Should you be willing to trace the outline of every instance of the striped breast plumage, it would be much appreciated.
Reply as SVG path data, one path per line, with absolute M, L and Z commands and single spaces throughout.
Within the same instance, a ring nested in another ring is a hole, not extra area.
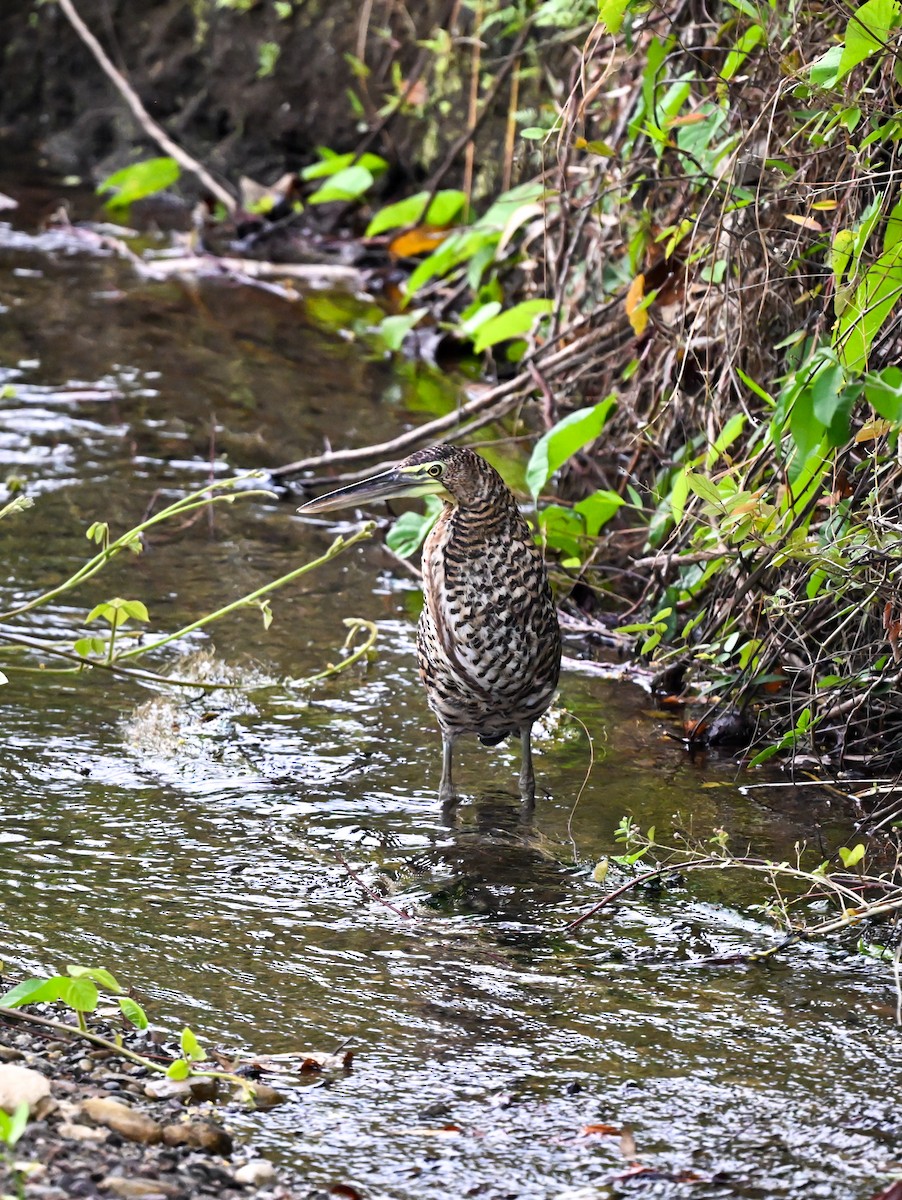
M 497 485 L 468 505 L 447 505 L 424 546 L 423 561 L 425 602 L 418 631 L 418 658 L 430 705 L 443 731 L 454 736 L 470 732 L 492 741 L 516 731 L 546 710 L 554 695 L 560 667 L 560 636 L 556 613 L 542 557 L 510 493 L 493 471 Z

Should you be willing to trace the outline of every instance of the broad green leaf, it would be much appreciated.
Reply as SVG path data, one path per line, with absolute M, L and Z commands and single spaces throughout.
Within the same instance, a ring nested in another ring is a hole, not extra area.
M 358 165 L 366 169 L 375 177 L 385 171 L 388 165 L 387 161 L 379 156 L 371 153 L 365 153 L 358 158 L 353 153 L 337 154 L 325 147 L 317 147 L 322 159 L 299 172 L 304 180 L 310 180 L 331 177 L 353 165 Z
M 610 34 L 619 34 L 630 0 L 598 0 L 598 20 Z
M 812 403 L 814 415 L 824 427 L 828 427 L 835 416 L 845 382 L 844 370 L 839 363 L 829 363 L 820 369 L 811 381 Z
M 588 497 L 577 502 L 574 506 L 574 511 L 582 516 L 585 522 L 586 534 L 590 537 L 595 537 L 603 526 L 608 522 L 625 502 L 619 494 L 605 490 L 599 490 Z
M 70 977 L 91 979 L 106 991 L 113 994 L 121 993 L 123 989 L 112 974 L 107 969 L 77 966 L 69 964 L 66 969 Z
M 426 514 L 411 511 L 403 513 L 393 525 L 386 536 L 386 543 L 391 550 L 403 558 L 408 558 L 417 551 L 434 525 L 443 507 L 442 502 L 435 496 L 427 496 L 426 501 Z
M 114 209 L 126 208 L 134 202 L 168 188 L 177 181 L 180 175 L 180 169 L 177 162 L 171 157 L 157 157 L 136 163 L 112 174 L 97 185 L 97 193 L 110 192 L 115 193 L 104 201 L 107 208 Z
M 387 348 L 392 351 L 396 351 L 400 349 L 406 337 L 428 311 L 424 308 L 418 308 L 409 313 L 386 316 L 375 328 L 375 332 Z
M 899 0 L 867 0 L 849 18 L 845 33 L 845 44 L 840 60 L 836 78 L 837 82 L 873 54 L 885 52 L 891 29 L 898 24 L 900 12 Z
M 98 618 L 102 618 L 112 623 L 116 615 L 116 608 L 109 602 L 102 602 L 93 608 L 87 617 L 85 623 L 91 623 Z
M 365 194 L 374 183 L 374 176 L 368 168 L 360 165 L 347 167 L 328 178 L 308 199 L 308 204 L 319 204 L 340 201 L 353 201 Z
M 805 463 L 820 446 L 824 437 L 825 427 L 815 414 L 811 389 L 806 387 L 799 392 L 794 401 L 790 415 L 790 431 L 798 452 L 800 463 Z
M 385 207 L 375 214 L 367 227 L 365 236 L 371 237 L 388 230 L 409 225 L 427 224 L 433 226 L 447 226 L 457 218 L 466 203 L 467 197 L 465 192 L 455 189 L 438 191 L 430 204 L 428 192 L 421 192 Z
M 728 54 L 721 70 L 722 79 L 729 80 L 735 76 L 748 56 L 757 46 L 766 41 L 766 34 L 761 25 L 756 23 L 752 25 L 741 34 L 734 47 Z
M 612 395 L 594 406 L 581 409 L 565 417 L 540 439 L 533 450 L 526 471 L 525 479 L 533 498 L 537 499 L 539 494 L 550 478 L 569 458 L 598 437 L 616 403 L 616 396 Z
M 134 601 L 123 601 L 119 604 L 119 608 L 127 618 L 144 622 L 149 622 L 149 616 L 147 608 L 142 601 L 132 600 Z
M 865 845 L 862 843 L 857 843 L 854 848 L 840 847 L 838 853 L 844 867 L 848 869 L 857 865 L 865 857 Z
M 180 1039 L 180 1046 L 183 1054 L 189 1061 L 202 1061 L 206 1059 L 206 1055 L 193 1031 L 189 1028 L 185 1027 L 182 1032 Z
M 570 509 L 559 505 L 547 505 L 538 512 L 538 523 L 544 539 L 549 546 L 579 561 L 584 557 L 586 531 L 584 521 Z
M 835 45 L 813 61 L 809 69 L 809 78 L 812 86 L 828 88 L 834 86 L 837 81 L 838 72 L 845 48 L 841 45 Z
M 167 1077 L 174 1080 L 179 1081 L 187 1079 L 191 1072 L 189 1063 L 184 1059 L 175 1059 L 169 1066 L 166 1071 Z
M 902 422 L 902 369 L 891 366 L 884 369 L 879 373 L 866 376 L 864 384 L 865 396 L 878 415 L 895 423 Z
M 60 985 L 69 982 L 65 976 L 55 976 L 50 978 L 30 978 L 23 981 L 4 994 L 0 998 L 0 1006 L 11 1008 L 17 1008 L 28 1004 L 54 1001 L 60 999 Z
M 149 1021 L 142 1007 L 135 1001 L 129 997 L 125 996 L 118 996 L 118 1002 L 121 1010 L 126 1019 L 141 1030 L 146 1030 L 149 1026 Z
M 706 456 L 706 466 L 710 469 L 741 434 L 745 425 L 746 417 L 744 413 L 736 413 L 728 420 L 720 434 L 710 447 Z
M 856 239 L 855 233 L 849 229 L 839 229 L 835 235 L 830 250 L 830 264 L 837 285 L 841 284 L 852 258 Z
M 865 370 L 872 344 L 890 313 L 902 296 L 902 241 L 897 241 L 868 269 L 848 305 L 837 319 L 833 334 L 833 345 L 838 350 L 841 361 L 851 370 Z
M 528 333 L 538 316 L 550 313 L 554 307 L 552 299 L 535 299 L 522 302 L 481 324 L 474 339 L 474 348 L 477 353 L 499 343 Z
M 0 1134 L 0 1139 L 10 1147 L 14 1146 L 19 1140 L 26 1129 L 30 1113 L 30 1108 L 28 1103 L 24 1101 L 17 1105 L 11 1115 L 0 1110 L 0 1115 L 5 1119 Z M 20 1187 L 24 1186 L 20 1182 Z
M 73 649 L 80 657 L 87 658 L 94 656 L 101 656 L 105 654 L 108 648 L 108 644 L 104 639 L 97 637 L 88 637 L 77 640 L 74 644 Z
M 677 475 L 671 488 L 670 503 L 674 524 L 678 525 L 682 519 L 689 493 L 688 470 L 684 469 Z
M 709 477 L 698 473 L 689 471 L 686 477 L 689 488 L 698 496 L 707 502 L 719 506 L 723 505 L 723 499 L 717 486 Z
M 97 987 L 93 981 L 87 978 L 67 978 L 59 985 L 60 999 L 78 1012 L 93 1012 L 97 1007 L 99 996 Z

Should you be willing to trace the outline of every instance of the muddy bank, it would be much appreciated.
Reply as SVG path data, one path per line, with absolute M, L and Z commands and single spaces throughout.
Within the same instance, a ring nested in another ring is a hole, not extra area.
M 445 0 L 425 0 L 408 11 L 382 0 L 369 7 L 345 0 L 332 3 L 256 4 L 245 11 L 204 0 L 188 5 L 178 0 L 78 0 L 78 12 L 136 91 L 153 119 L 200 161 L 234 183 L 243 172 L 269 181 L 311 159 L 317 146 L 352 150 L 368 130 L 378 130 L 371 145 L 397 166 L 400 177 L 419 175 L 440 159 L 465 122 L 469 47 L 449 51 L 441 83 L 442 104 L 425 106 L 419 92 L 386 119 L 385 106 L 399 100 L 398 86 L 410 87 L 432 61 L 418 42 L 446 25 L 457 6 Z M 34 6 L 30 0 L 12 0 L 0 10 L 0 141 L 37 149 L 51 169 L 101 177 L 129 161 L 160 152 L 139 129 L 122 99 L 56 5 Z M 498 99 L 498 133 L 502 136 L 506 101 Z
M 323 1195 L 283 1168 L 278 1169 L 249 1146 L 233 1140 L 229 1122 L 238 1105 L 216 1100 L 209 1080 L 196 1083 L 193 1087 L 162 1078 L 81 1040 L 0 1016 L 0 1107 L 12 1107 L 16 1100 L 31 1101 L 32 1115 L 24 1134 L 6 1158 L 0 1153 L 0 1192 L 37 1200 L 112 1197 L 170 1200 L 211 1197 L 227 1200 L 252 1197 L 262 1200 L 301 1200 Z

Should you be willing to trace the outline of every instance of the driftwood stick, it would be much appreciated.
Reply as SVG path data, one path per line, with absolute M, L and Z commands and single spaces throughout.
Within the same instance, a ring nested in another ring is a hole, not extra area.
M 82 41 L 121 95 L 138 123 L 148 136 L 155 142 L 186 171 L 196 176 L 210 193 L 219 200 L 230 214 L 236 210 L 236 200 L 206 170 L 203 166 L 172 140 L 164 130 L 151 118 L 137 94 L 109 58 L 101 45 L 82 19 L 71 0 L 56 0 L 60 8 Z

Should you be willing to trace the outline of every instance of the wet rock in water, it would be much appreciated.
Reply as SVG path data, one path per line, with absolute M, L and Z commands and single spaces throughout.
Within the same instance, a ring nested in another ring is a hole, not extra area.
M 166 1145 L 171 1146 L 183 1145 L 217 1155 L 231 1155 L 233 1145 L 231 1136 L 219 1125 L 212 1121 L 205 1120 L 166 1125 L 162 1131 L 162 1138 Z
M 82 1110 L 90 1119 L 129 1140 L 146 1145 L 152 1145 L 162 1141 L 162 1127 L 157 1121 L 119 1101 L 106 1097 L 99 1096 L 86 1099 L 82 1104 Z
M 252 1102 L 254 1107 L 261 1110 L 269 1109 L 285 1102 L 286 1098 L 284 1094 L 266 1084 L 256 1083 L 251 1084 L 252 1090 Z M 245 1093 L 239 1089 L 232 1098 L 236 1102 L 243 1102 Z
M 275 1176 L 275 1168 L 269 1160 L 261 1158 L 251 1160 L 236 1170 L 234 1174 L 235 1181 L 241 1184 L 259 1188 L 271 1182 Z
M 50 1096 L 50 1085 L 48 1079 L 38 1071 L 12 1063 L 0 1064 L 0 1109 L 8 1113 L 13 1113 L 18 1106 L 24 1103 L 28 1105 L 30 1111 L 34 1111 L 39 1102 Z

